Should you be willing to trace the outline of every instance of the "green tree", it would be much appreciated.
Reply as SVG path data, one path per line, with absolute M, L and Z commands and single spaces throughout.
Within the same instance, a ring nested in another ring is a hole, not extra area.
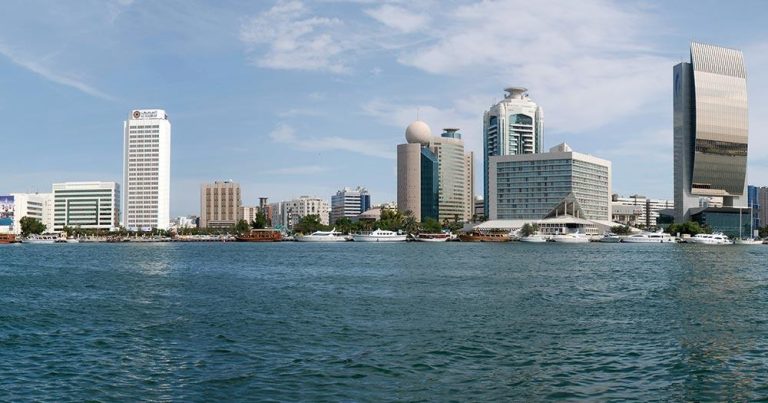
M 672 224 L 667 228 L 667 232 L 674 235 L 678 233 L 683 234 L 688 234 L 692 236 L 702 233 L 709 233 L 710 231 L 708 227 L 703 227 L 697 222 L 693 221 L 689 221 L 681 224 Z
M 763 238 L 768 237 L 768 226 L 764 226 L 766 227 L 759 228 L 759 232 L 758 236 L 761 238 Z
M 403 226 L 403 230 L 408 234 L 412 234 L 416 233 L 419 229 L 419 224 L 413 214 L 411 210 L 407 210 L 404 215 Z
M 234 232 L 238 234 L 243 234 L 249 232 L 250 228 L 250 227 L 247 221 L 243 219 L 240 219 L 234 227 Z
M 294 227 L 294 231 L 299 232 L 305 234 L 309 234 L 320 230 L 325 228 L 321 221 L 320 216 L 315 214 L 311 214 L 305 216 L 300 219 L 298 223 Z
M 31 234 L 42 234 L 46 230 L 46 226 L 38 220 L 32 217 L 25 216 L 20 219 L 21 232 L 22 236 L 26 237 Z
M 341 217 L 336 220 L 334 224 L 336 229 L 341 232 L 347 234 L 351 232 L 353 228 L 353 224 L 350 218 L 346 217 Z
M 433 218 L 429 217 L 422 222 L 420 227 L 423 232 L 430 233 L 438 233 L 442 231 L 442 227 L 439 221 Z
M 610 231 L 615 234 L 618 235 L 627 235 L 631 234 L 631 228 L 627 225 L 621 226 L 623 225 L 619 225 L 611 227 Z
M 534 223 L 533 224 L 529 223 L 526 223 L 521 227 L 520 232 L 523 237 L 525 237 L 530 236 L 535 234 L 538 232 L 539 228 L 538 224 Z
M 267 219 L 265 214 L 261 211 L 257 212 L 254 218 L 251 223 L 251 227 L 255 229 L 262 229 L 266 227 L 267 225 Z
M 380 220 L 376 223 L 376 227 L 381 229 L 393 231 L 397 231 L 403 229 L 405 218 L 402 213 L 396 210 L 392 209 L 382 209 L 381 212 Z

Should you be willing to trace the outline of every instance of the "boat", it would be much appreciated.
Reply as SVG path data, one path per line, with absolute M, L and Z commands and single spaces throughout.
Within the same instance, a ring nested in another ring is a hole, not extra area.
M 749 238 L 745 238 L 747 239 L 735 239 L 733 243 L 737 245 L 759 245 L 763 244 L 764 241 L 761 239 Z
M 644 232 L 639 234 L 632 235 L 623 239 L 622 242 L 627 243 L 671 243 L 676 242 L 676 239 L 671 235 L 661 230 L 657 232 Z
M 49 234 L 37 235 L 33 234 L 23 239 L 21 243 L 38 244 L 52 244 L 56 243 L 60 239 L 59 235 L 55 234 Z
M 470 232 L 459 235 L 459 239 L 463 242 L 507 242 L 511 241 L 511 234 L 507 231 L 481 231 L 475 230 Z
M 15 234 L 9 233 L 0 233 L 0 244 L 8 244 L 17 242 Z
M 354 234 L 352 236 L 352 240 L 356 242 L 402 242 L 406 241 L 407 234 L 400 234 L 396 232 L 379 229 L 370 232 L 366 232 Z
M 614 233 L 610 232 L 607 232 L 600 238 L 596 241 L 603 243 L 617 243 L 622 242 L 623 237 Z
M 282 240 L 282 235 L 279 230 L 271 229 L 252 229 L 249 233 L 235 236 L 235 240 L 239 242 L 277 242 Z
M 524 236 L 519 239 L 520 242 L 535 243 L 544 243 L 548 241 L 547 237 L 543 235 L 539 234 L 531 234 L 533 235 Z
M 451 234 L 447 233 L 418 233 L 414 238 L 415 241 L 424 242 L 446 242 L 451 238 Z
M 81 242 L 79 238 L 66 238 L 62 240 L 59 242 L 70 243 L 79 243 Z
M 299 242 L 344 242 L 349 240 L 348 237 L 344 236 L 341 232 L 337 232 L 334 227 L 331 231 L 316 231 L 309 235 L 296 236 L 295 240 Z
M 725 235 L 721 233 L 714 233 L 712 234 L 698 234 L 692 237 L 688 238 L 687 242 L 696 244 L 719 245 L 731 244 L 731 240 Z
M 589 243 L 590 241 L 589 237 L 585 234 L 582 234 L 578 232 L 573 233 L 569 233 L 561 234 L 556 235 L 552 238 L 554 242 L 563 243 Z

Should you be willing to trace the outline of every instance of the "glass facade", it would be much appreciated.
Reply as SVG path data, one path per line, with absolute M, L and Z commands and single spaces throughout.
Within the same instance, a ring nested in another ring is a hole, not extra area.
M 754 229 L 759 229 L 762 223 L 760 219 L 761 213 L 761 207 L 759 199 L 760 190 L 761 189 L 755 186 L 749 185 L 747 193 L 748 197 L 748 206 L 752 212 L 752 220 Z
M 439 219 L 439 164 L 437 156 L 427 148 L 421 148 L 421 221 L 423 221 L 427 218 Z
M 720 232 L 732 238 L 746 237 L 750 236 L 750 213 L 749 209 L 728 208 L 708 208 L 691 215 L 691 219 L 708 228 L 713 232 Z

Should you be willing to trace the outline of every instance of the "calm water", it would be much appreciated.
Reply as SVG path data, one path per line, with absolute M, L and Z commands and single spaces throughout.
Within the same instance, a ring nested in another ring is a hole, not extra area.
M 560 244 L 277 244 L 118 244 L 7 245 L 0 247 L 0 400 L 198 400 L 413 401 L 475 401 L 573 399 L 751 400 L 768 397 L 768 246 L 709 247 L 696 245 Z

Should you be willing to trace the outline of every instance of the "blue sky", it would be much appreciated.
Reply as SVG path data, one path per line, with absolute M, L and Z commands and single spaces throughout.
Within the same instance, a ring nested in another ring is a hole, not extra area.
M 691 39 L 744 50 L 747 65 L 750 117 L 749 183 L 768 184 L 768 112 L 768 5 L 758 1 L 617 2 L 600 0 L 566 1 L 201 1 L 85 0 L 62 1 L 5 0 L 0 22 L 0 124 L 5 172 L 0 179 L 0 193 L 50 190 L 53 181 L 122 180 L 122 122 L 133 108 L 166 108 L 173 126 L 171 215 L 198 214 L 200 183 L 229 178 L 242 183 L 245 204 L 255 204 L 260 195 L 277 201 L 303 195 L 331 196 L 339 187 L 368 186 L 375 203 L 396 199 L 395 150 L 417 109 L 436 134 L 444 127 L 460 127 L 469 148 L 481 152 L 483 111 L 511 85 L 524 86 L 545 111 L 545 148 L 566 140 L 575 150 L 613 160 L 613 191 L 626 195 L 638 193 L 662 199 L 672 197 L 672 65 L 687 59 Z M 483 160 L 478 154 L 478 179 Z M 475 191 L 482 195 L 480 180 Z

